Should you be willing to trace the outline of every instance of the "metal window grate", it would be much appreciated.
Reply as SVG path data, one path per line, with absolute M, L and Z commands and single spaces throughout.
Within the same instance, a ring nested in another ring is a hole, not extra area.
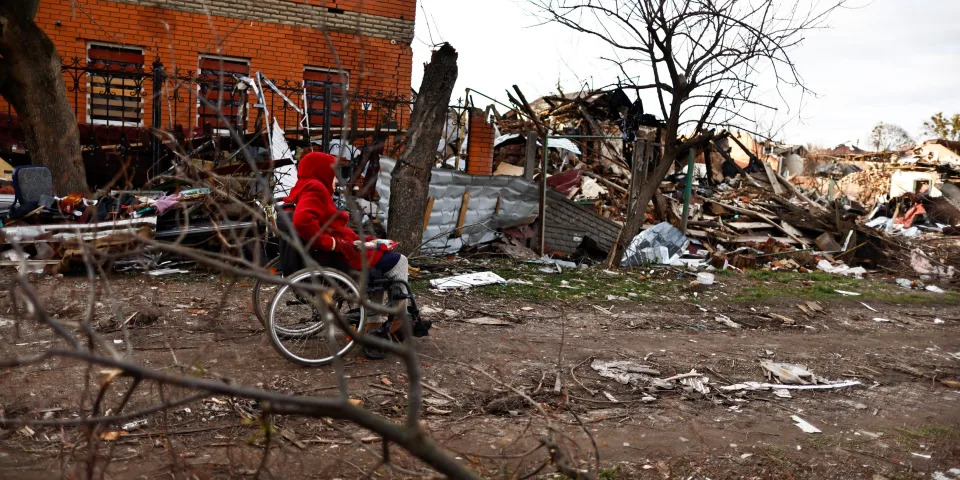
M 312 67 L 304 67 L 304 85 L 307 97 L 307 108 L 310 116 L 309 120 L 311 126 L 325 126 L 324 115 L 325 102 L 327 95 L 330 95 L 330 127 L 338 128 L 343 126 L 344 118 L 344 95 L 349 83 L 349 72 L 341 72 L 334 70 Z
M 88 76 L 88 116 L 93 123 L 111 123 L 141 125 L 143 120 L 143 79 L 144 59 L 143 50 L 138 48 L 91 44 L 88 48 L 88 61 L 89 65 Z
M 197 108 L 199 125 L 209 124 L 221 131 L 231 127 L 240 132 L 246 131 L 248 95 L 246 91 L 237 88 L 237 76 L 250 76 L 250 66 L 248 60 L 242 59 L 200 55 L 199 60 L 199 73 L 197 79 L 198 97 L 206 101 L 197 100 L 199 104 Z M 220 119 L 221 114 L 226 119 L 227 123 Z

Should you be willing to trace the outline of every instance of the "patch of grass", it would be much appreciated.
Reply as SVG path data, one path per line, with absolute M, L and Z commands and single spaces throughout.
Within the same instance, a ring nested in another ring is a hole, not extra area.
M 840 443 L 840 441 L 832 436 L 827 434 L 819 434 L 817 435 L 807 435 L 803 437 L 804 443 L 813 448 L 822 449 L 832 448 Z
M 913 292 L 885 283 L 846 277 L 820 272 L 805 273 L 757 270 L 748 272 L 745 277 L 753 282 L 731 298 L 734 301 L 760 301 L 775 298 L 790 297 L 807 300 L 826 300 L 846 298 L 843 294 L 837 293 L 837 290 L 857 292 L 860 296 L 851 298 L 863 300 L 875 300 L 899 303 L 919 304 L 923 303 L 960 304 L 960 294 L 953 292 L 938 294 Z
M 914 480 L 917 478 L 916 476 L 901 472 L 894 472 L 887 477 L 891 480 Z
M 612 468 L 602 469 L 598 474 L 598 480 L 617 480 L 621 478 L 621 475 L 619 467 L 614 467 Z
M 768 446 L 764 446 L 759 449 L 758 459 L 769 460 L 783 473 L 787 474 L 791 478 L 795 476 L 794 472 L 795 470 L 793 463 L 787 456 L 785 451 L 777 446 L 770 445 Z
M 613 301 L 631 301 L 635 302 L 654 300 L 665 302 L 679 300 L 678 293 L 682 287 L 688 284 L 692 277 L 670 278 L 666 280 L 660 275 L 654 281 L 635 271 L 622 271 L 619 275 L 607 273 L 600 268 L 580 269 L 565 269 L 560 273 L 549 273 L 539 270 L 544 265 L 497 262 L 490 262 L 487 269 L 514 283 L 487 286 L 471 289 L 473 293 L 493 297 L 526 301 L 570 300 L 575 301 L 608 301 L 609 296 L 618 297 Z M 415 280 L 412 285 L 415 291 L 430 288 L 427 280 Z
M 526 266 L 521 269 L 511 269 L 502 271 L 494 270 L 501 277 L 529 283 L 511 283 L 487 286 L 476 289 L 477 293 L 495 297 L 525 300 L 575 300 L 606 301 L 609 295 L 634 301 L 650 300 L 655 293 L 663 293 L 663 285 L 657 285 L 629 274 L 610 275 L 595 269 L 564 270 L 560 273 L 545 273 L 534 267 Z
M 946 441 L 955 442 L 960 441 L 960 430 L 941 425 L 925 424 L 913 428 L 901 429 L 897 429 L 898 433 L 897 439 L 900 444 L 910 448 L 915 448 L 921 443 L 934 443 L 940 441 Z
M 960 294 L 953 292 L 947 292 L 943 294 L 921 293 L 896 293 L 884 294 L 876 292 L 871 292 L 865 295 L 868 298 L 875 298 L 881 300 L 886 300 L 895 303 L 915 304 L 936 303 L 946 305 L 960 305 Z

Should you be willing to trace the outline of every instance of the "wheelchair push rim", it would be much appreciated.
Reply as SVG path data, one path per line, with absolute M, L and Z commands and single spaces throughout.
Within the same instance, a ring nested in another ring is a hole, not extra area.
M 352 333 L 365 329 L 366 316 L 357 284 L 347 275 L 339 271 L 326 269 L 307 269 L 289 276 L 289 283 L 280 287 L 271 302 L 268 312 L 268 330 L 272 344 L 283 356 L 296 363 L 308 366 L 318 366 L 332 363 L 335 355 L 344 356 L 355 344 Z M 351 331 L 345 331 L 334 319 L 334 308 L 349 324 Z

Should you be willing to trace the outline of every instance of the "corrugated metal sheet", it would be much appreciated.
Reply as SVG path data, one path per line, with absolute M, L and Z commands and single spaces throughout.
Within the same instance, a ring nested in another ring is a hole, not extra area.
M 429 196 L 435 199 L 429 222 L 423 236 L 424 242 L 428 242 L 421 250 L 426 253 L 435 252 L 457 252 L 465 245 L 472 245 L 493 241 L 497 236 L 496 229 L 529 224 L 537 218 L 539 188 L 535 183 L 516 176 L 476 176 L 445 169 L 432 169 Z M 396 162 L 392 159 L 382 158 L 377 190 L 380 197 L 380 211 L 384 217 L 389 208 L 391 174 Z M 461 237 L 450 238 L 450 234 L 456 230 L 459 213 L 464 193 L 470 191 L 469 205 Z M 498 196 L 500 200 L 500 211 L 495 214 Z M 382 218 L 385 225 L 387 220 Z

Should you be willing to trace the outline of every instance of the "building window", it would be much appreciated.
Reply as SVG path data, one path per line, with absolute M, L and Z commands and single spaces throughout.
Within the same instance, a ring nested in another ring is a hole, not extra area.
M 199 72 L 197 80 L 198 90 L 198 122 L 199 126 L 211 125 L 217 133 L 227 133 L 230 126 L 240 133 L 246 131 L 247 115 L 247 90 L 242 88 L 237 88 L 238 77 L 249 77 L 250 73 L 249 60 L 236 58 L 208 55 L 200 55 L 199 60 Z M 227 121 L 221 120 L 220 115 Z
M 87 123 L 135 126 L 143 125 L 143 103 L 142 88 L 145 77 L 144 68 L 144 54 L 141 48 L 90 43 L 87 49 L 88 65 L 88 100 Z
M 349 72 L 342 72 L 335 70 L 307 66 L 304 70 L 304 84 L 308 101 L 309 121 L 311 128 L 324 126 L 324 118 L 325 106 L 328 102 L 330 106 L 330 127 L 335 128 L 343 126 L 344 113 L 343 104 L 345 92 L 349 85 Z

